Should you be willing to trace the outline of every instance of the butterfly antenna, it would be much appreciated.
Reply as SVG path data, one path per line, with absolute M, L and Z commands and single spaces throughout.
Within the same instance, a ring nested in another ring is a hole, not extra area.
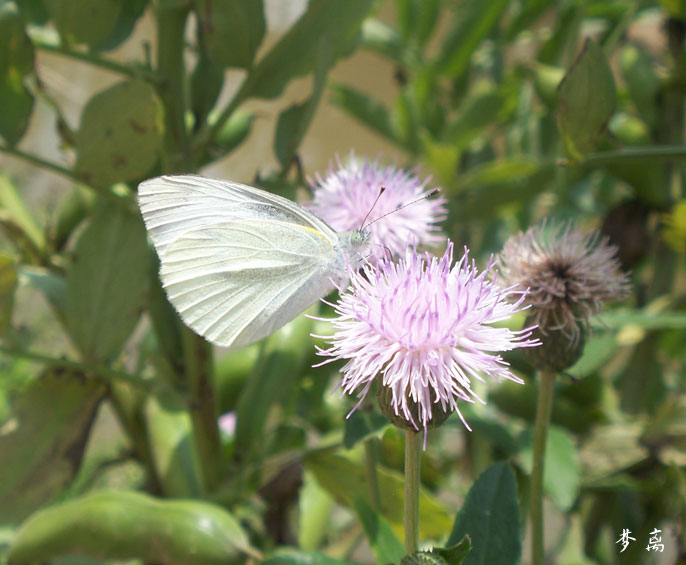
M 378 193 L 376 198 L 363 219 L 361 223 L 361 228 L 359 229 L 364 229 L 365 225 L 365 223 L 378 202 L 382 194 L 385 192 L 386 188 L 385 186 L 381 186 Z
M 430 191 L 426 194 L 416 199 L 399 206 L 395 209 L 388 212 L 370 222 L 365 226 L 363 222 L 363 227 L 366 228 L 376 222 L 384 218 L 389 215 L 397 212 L 407 207 L 434 196 L 440 192 L 439 188 L 435 188 Z M 369 212 L 365 218 L 365 220 L 369 216 Z M 382 191 L 383 189 L 386 187 L 382 187 Z M 377 199 L 378 202 L 378 196 Z

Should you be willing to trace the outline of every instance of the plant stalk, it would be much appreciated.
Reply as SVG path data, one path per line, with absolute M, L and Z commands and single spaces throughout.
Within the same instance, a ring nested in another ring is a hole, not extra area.
M 405 550 L 408 555 L 417 552 L 419 547 L 419 497 L 421 453 L 420 438 L 420 433 L 410 430 L 405 430 L 405 466 L 404 489 L 404 530 Z
M 543 486 L 545 451 L 552 410 L 555 375 L 553 371 L 540 371 L 540 377 L 536 417 L 534 432 L 533 457 L 533 465 L 531 477 L 530 498 L 530 514 L 532 533 L 532 565 L 544 565 L 544 527 L 543 504 Z

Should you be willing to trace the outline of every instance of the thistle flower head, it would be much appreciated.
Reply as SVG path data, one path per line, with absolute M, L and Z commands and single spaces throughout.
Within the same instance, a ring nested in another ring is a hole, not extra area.
M 372 246 L 372 253 L 378 257 L 383 256 L 385 246 L 395 255 L 403 255 L 407 246 L 431 245 L 441 240 L 436 224 L 446 218 L 445 199 L 438 197 L 422 199 L 405 208 L 401 207 L 428 194 L 427 185 L 430 179 L 420 181 L 416 174 L 390 166 L 382 167 L 378 161 L 360 160 L 351 153 L 349 161 L 345 166 L 336 156 L 337 169 L 331 165 L 325 179 L 316 174 L 315 181 L 310 181 L 314 198 L 307 206 L 317 215 L 338 231 L 349 231 L 362 228 L 364 223 L 368 225 L 371 241 L 380 245 Z M 385 187 L 383 194 L 379 197 L 381 187 Z
M 342 370 L 341 388 L 346 393 L 356 393 L 361 403 L 378 374 L 382 385 L 392 390 L 391 406 L 395 414 L 401 416 L 416 429 L 426 428 L 437 405 L 445 412 L 459 411 L 457 401 L 482 401 L 472 389 L 472 379 L 483 381 L 482 375 L 521 382 L 510 370 L 497 352 L 539 344 L 528 338 L 530 330 L 515 331 L 489 325 L 504 320 L 522 309 L 522 293 L 512 289 L 502 289 L 486 277 L 493 264 L 479 274 L 466 251 L 462 258 L 453 266 L 453 245 L 449 241 L 445 253 L 441 259 L 407 249 L 405 259 L 395 263 L 383 257 L 376 265 L 366 264 L 360 272 L 352 272 L 349 286 L 334 307 L 337 317 L 332 320 L 334 332 L 328 349 L 319 349 L 318 354 L 331 358 L 323 363 L 338 359 L 347 361 Z M 521 296 L 513 304 L 505 299 L 514 294 Z
M 532 307 L 530 316 L 543 335 L 550 331 L 559 331 L 569 338 L 571 343 L 575 343 L 588 325 L 590 316 L 598 312 L 605 302 L 621 299 L 628 293 L 629 283 L 627 275 L 620 272 L 615 246 L 609 245 L 607 238 L 600 239 L 600 233 L 596 229 L 584 235 L 569 222 L 555 226 L 544 222 L 510 238 L 505 244 L 500 256 L 501 266 L 500 273 L 502 283 L 530 289 L 524 302 Z

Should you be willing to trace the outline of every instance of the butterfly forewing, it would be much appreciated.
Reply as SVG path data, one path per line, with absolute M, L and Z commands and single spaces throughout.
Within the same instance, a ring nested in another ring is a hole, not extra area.
M 270 219 L 310 227 L 319 232 L 334 244 L 337 240 L 337 233 L 314 214 L 287 199 L 247 185 L 207 178 L 195 175 L 168 175 L 147 180 L 139 184 L 139 205 L 146 225 L 158 253 L 162 259 L 167 246 L 186 233 L 196 229 L 203 228 L 238 219 Z

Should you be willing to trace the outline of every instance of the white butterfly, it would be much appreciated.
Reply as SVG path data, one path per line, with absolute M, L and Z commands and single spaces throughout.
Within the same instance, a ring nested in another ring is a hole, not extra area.
M 250 186 L 193 175 L 169 175 L 146 180 L 139 185 L 138 198 L 143 218 L 161 262 L 160 276 L 169 299 L 187 325 L 213 343 L 221 346 L 242 347 L 270 335 L 334 288 L 346 284 L 348 265 L 357 266 L 367 245 L 368 232 L 363 229 L 339 234 L 317 216 L 290 200 Z

